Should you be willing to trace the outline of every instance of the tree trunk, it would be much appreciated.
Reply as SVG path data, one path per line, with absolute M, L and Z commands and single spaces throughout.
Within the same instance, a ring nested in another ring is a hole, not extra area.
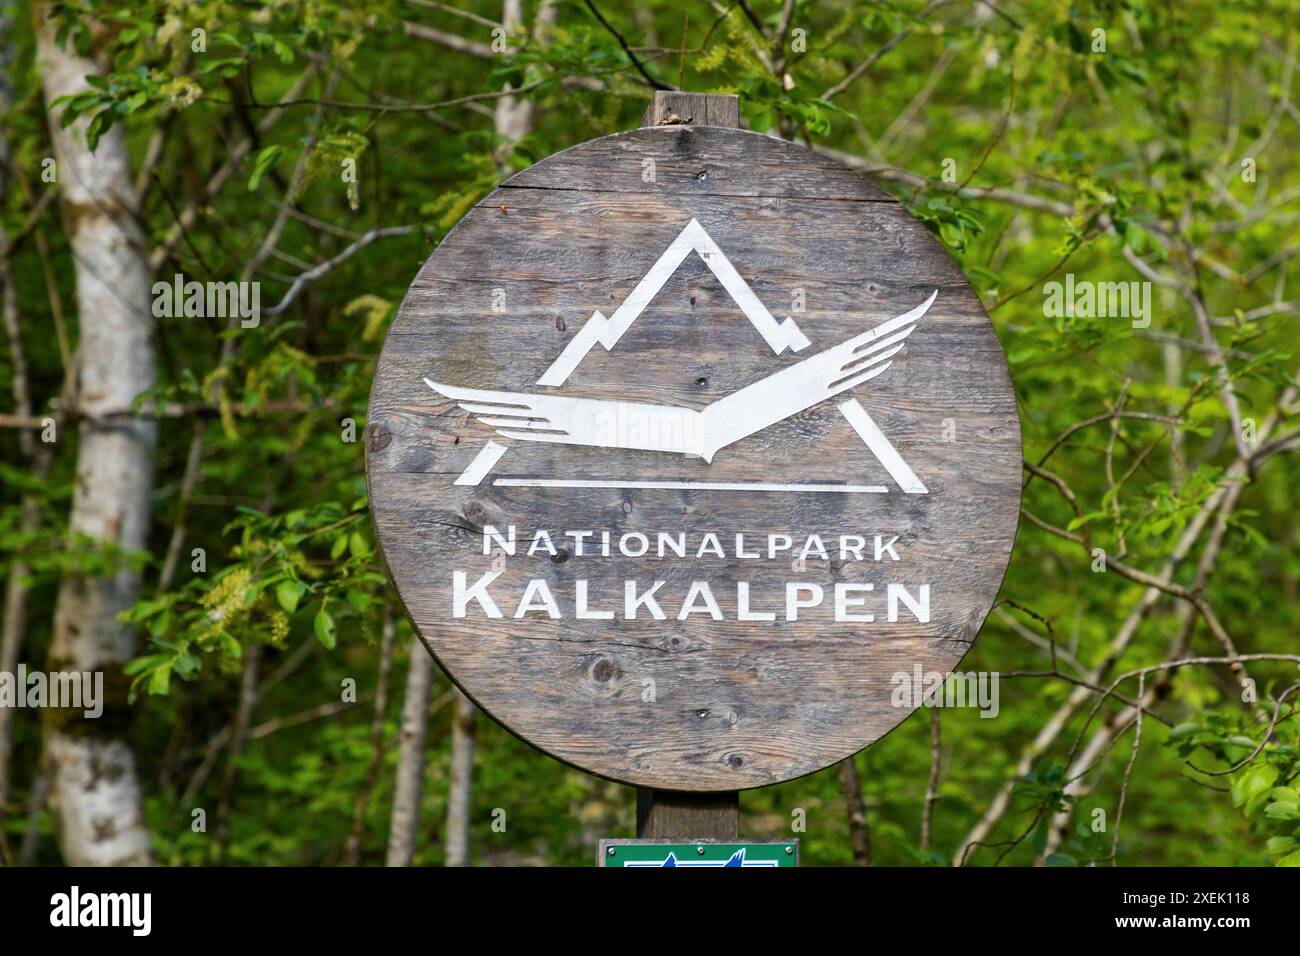
M 133 188 L 125 142 L 118 127 L 103 137 L 93 155 L 84 143 L 85 117 L 63 130 L 57 121 L 62 108 L 50 106 L 51 130 L 74 264 L 81 335 L 77 363 L 81 414 L 75 491 L 69 525 L 70 540 L 84 536 L 126 553 L 145 549 L 151 497 L 157 429 L 154 421 L 128 413 L 135 397 L 155 384 L 154 332 L 149 283 L 140 237 L 131 213 Z M 79 712 L 47 711 L 45 742 L 56 830 L 64 859 L 73 866 L 150 864 L 151 854 L 133 753 L 125 738 L 127 721 L 126 680 L 120 667 L 135 652 L 135 634 L 116 617 L 136 601 L 141 575 L 123 562 L 113 574 L 95 577 L 73 572 L 63 579 L 57 596 L 49 664 L 51 670 L 103 672 L 105 707 L 100 720 L 84 720 Z M 47 103 L 86 88 L 84 76 L 101 72 L 95 63 L 58 47 L 51 26 L 42 23 L 37 45 Z
M 839 763 L 838 772 L 841 792 L 845 800 L 849 826 L 850 840 L 855 866 L 872 866 L 870 834 L 866 809 L 862 794 L 859 774 L 856 766 L 855 757 L 849 757 Z
M 454 694 L 454 705 L 452 723 L 452 752 L 445 839 L 446 848 L 445 865 L 450 867 L 468 865 L 468 856 L 476 714 L 475 705 L 457 689 Z
M 504 96 L 498 99 L 494 112 L 494 130 L 501 139 L 497 153 L 498 168 L 508 169 L 506 158 L 514 142 L 531 132 L 533 125 L 535 104 L 530 100 L 518 100 L 513 96 Z M 509 36 L 522 27 L 522 5 L 520 0 L 506 0 L 503 4 L 502 24 Z M 507 83 L 504 88 L 510 91 L 511 85 Z
M 412 638 L 402 720 L 398 763 L 386 861 L 387 867 L 411 866 L 418 836 L 425 758 L 430 701 L 434 676 L 434 660 L 417 637 Z

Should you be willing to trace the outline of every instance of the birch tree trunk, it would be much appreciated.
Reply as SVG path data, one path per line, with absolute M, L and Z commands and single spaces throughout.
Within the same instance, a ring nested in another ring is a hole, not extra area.
M 406 686 L 400 737 L 399 755 L 386 861 L 387 867 L 411 866 L 419 831 L 419 819 L 429 716 L 428 712 L 434 677 L 434 661 L 416 635 L 411 641 L 409 669 Z
M 58 120 L 62 108 L 50 107 L 51 130 L 75 271 L 81 337 L 76 359 L 80 415 L 76 484 L 69 526 L 69 537 L 86 536 L 120 551 L 144 550 L 148 528 L 157 423 L 129 413 L 134 398 L 155 384 L 154 322 L 141 239 L 132 216 L 133 187 L 125 141 L 116 127 L 90 152 L 84 140 L 85 118 L 61 130 Z M 133 753 L 126 740 L 126 680 L 120 666 L 134 654 L 135 634 L 116 617 L 137 598 L 141 575 L 123 562 L 113 574 L 97 577 L 73 573 L 63 579 L 57 597 L 49 664 L 51 670 L 103 672 L 105 707 L 99 720 L 85 720 L 79 711 L 47 711 L 45 741 L 56 830 L 62 854 L 69 865 L 145 865 L 152 861 Z M 38 57 L 47 103 L 86 88 L 84 76 L 101 72 L 96 64 L 56 45 L 53 28 L 43 22 L 38 40 Z
M 449 867 L 468 865 L 468 855 L 475 737 L 476 707 L 458 688 L 454 692 L 454 705 L 452 721 L 452 743 L 451 766 L 445 836 L 445 865 Z
M 517 141 L 532 131 L 535 105 L 531 100 L 518 100 L 513 96 L 504 96 L 498 99 L 494 112 L 494 131 L 503 140 L 497 153 L 498 165 L 502 166 L 511 146 Z M 506 0 L 503 4 L 502 24 L 508 36 L 514 34 L 522 25 L 522 0 Z M 548 3 L 538 17 L 553 16 L 553 9 Z M 508 82 L 503 89 L 510 90 L 511 86 Z

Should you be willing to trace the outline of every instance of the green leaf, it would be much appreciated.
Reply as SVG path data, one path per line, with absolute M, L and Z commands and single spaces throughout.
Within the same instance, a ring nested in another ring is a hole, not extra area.
M 152 670 L 149 677 L 148 689 L 151 694 L 165 695 L 169 693 L 171 669 L 170 664 L 164 664 Z
M 198 672 L 202 666 L 199 658 L 193 654 L 186 652 L 180 655 L 176 661 L 174 667 L 174 671 L 178 674 L 184 677 Z
M 1300 819 L 1300 804 L 1292 800 L 1271 801 L 1265 809 L 1265 815 L 1271 819 L 1282 820 L 1289 820 Z
M 1290 836 L 1273 836 L 1266 843 L 1266 850 L 1271 854 L 1285 853 L 1298 845 L 1295 838 Z
M 370 596 L 363 592 L 354 588 L 350 588 L 345 591 L 345 596 L 348 603 L 358 614 L 363 614 L 367 611 L 373 601 Z
M 280 606 L 286 613 L 291 614 L 295 612 L 304 589 L 300 583 L 290 580 L 280 582 L 276 589 L 276 597 Z
M 234 660 L 238 660 L 242 658 L 242 647 L 239 642 L 231 635 L 224 630 L 219 633 L 219 639 L 223 652 L 230 658 Z
M 151 669 L 160 665 L 169 659 L 169 655 L 163 654 L 157 654 L 134 658 L 123 665 L 122 671 L 128 675 L 135 675 Z
M 364 537 L 359 532 L 353 531 L 349 537 L 348 543 L 350 552 L 354 557 L 364 557 L 370 555 L 370 548 L 368 543 Z
M 1234 781 L 1232 788 L 1234 806 L 1241 806 L 1252 798 L 1273 786 L 1278 776 L 1278 769 L 1270 764 L 1260 763 L 1251 767 Z
M 276 163 L 284 151 L 284 147 L 280 145 L 271 145 L 259 151 L 255 159 L 253 169 L 248 182 L 248 191 L 256 191 L 262 178 Z
M 336 632 L 334 622 L 323 603 L 314 618 L 313 627 L 315 635 L 323 646 L 327 649 L 333 649 L 336 644 Z
M 117 118 L 111 109 L 105 108 L 95 115 L 86 129 L 86 142 L 92 153 L 95 151 L 100 140 L 112 128 Z
M 65 106 L 60 116 L 59 124 L 61 128 L 65 129 L 74 123 L 80 115 L 81 111 L 74 102 L 68 102 Z

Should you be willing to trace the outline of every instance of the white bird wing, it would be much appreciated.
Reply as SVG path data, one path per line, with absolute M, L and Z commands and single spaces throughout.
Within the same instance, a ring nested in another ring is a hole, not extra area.
M 670 452 L 699 456 L 710 462 L 717 450 L 883 373 L 937 297 L 937 289 L 924 304 L 716 401 L 701 412 L 676 406 L 468 388 L 423 379 L 432 390 L 450 399 L 505 437 L 522 440 Z
M 713 403 L 702 412 L 710 455 L 720 448 L 807 409 L 822 401 L 879 375 L 892 364 L 891 360 L 904 346 L 906 339 L 937 298 L 936 289 L 925 302 L 901 315 L 747 386 Z
M 522 440 L 696 454 L 700 414 L 692 409 L 630 402 L 478 389 L 448 385 L 425 378 L 425 383 L 436 392 L 452 400 L 503 436 Z

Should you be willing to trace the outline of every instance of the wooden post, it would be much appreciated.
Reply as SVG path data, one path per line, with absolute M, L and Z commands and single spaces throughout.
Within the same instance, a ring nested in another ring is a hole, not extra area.
M 713 126 L 739 128 L 739 96 L 732 94 L 706 94 L 670 91 L 656 91 L 642 121 L 642 127 L 673 125 Z
M 734 840 L 738 837 L 739 791 L 699 792 L 674 791 L 637 788 L 637 837 L 644 839 L 675 839 L 696 840 L 701 839 Z
M 637 788 L 637 837 L 645 839 L 708 839 L 733 840 L 738 837 L 739 811 L 739 791 L 693 792 Z M 739 96 L 732 94 L 709 94 L 656 90 L 642 120 L 642 126 L 681 125 L 739 127 Z

